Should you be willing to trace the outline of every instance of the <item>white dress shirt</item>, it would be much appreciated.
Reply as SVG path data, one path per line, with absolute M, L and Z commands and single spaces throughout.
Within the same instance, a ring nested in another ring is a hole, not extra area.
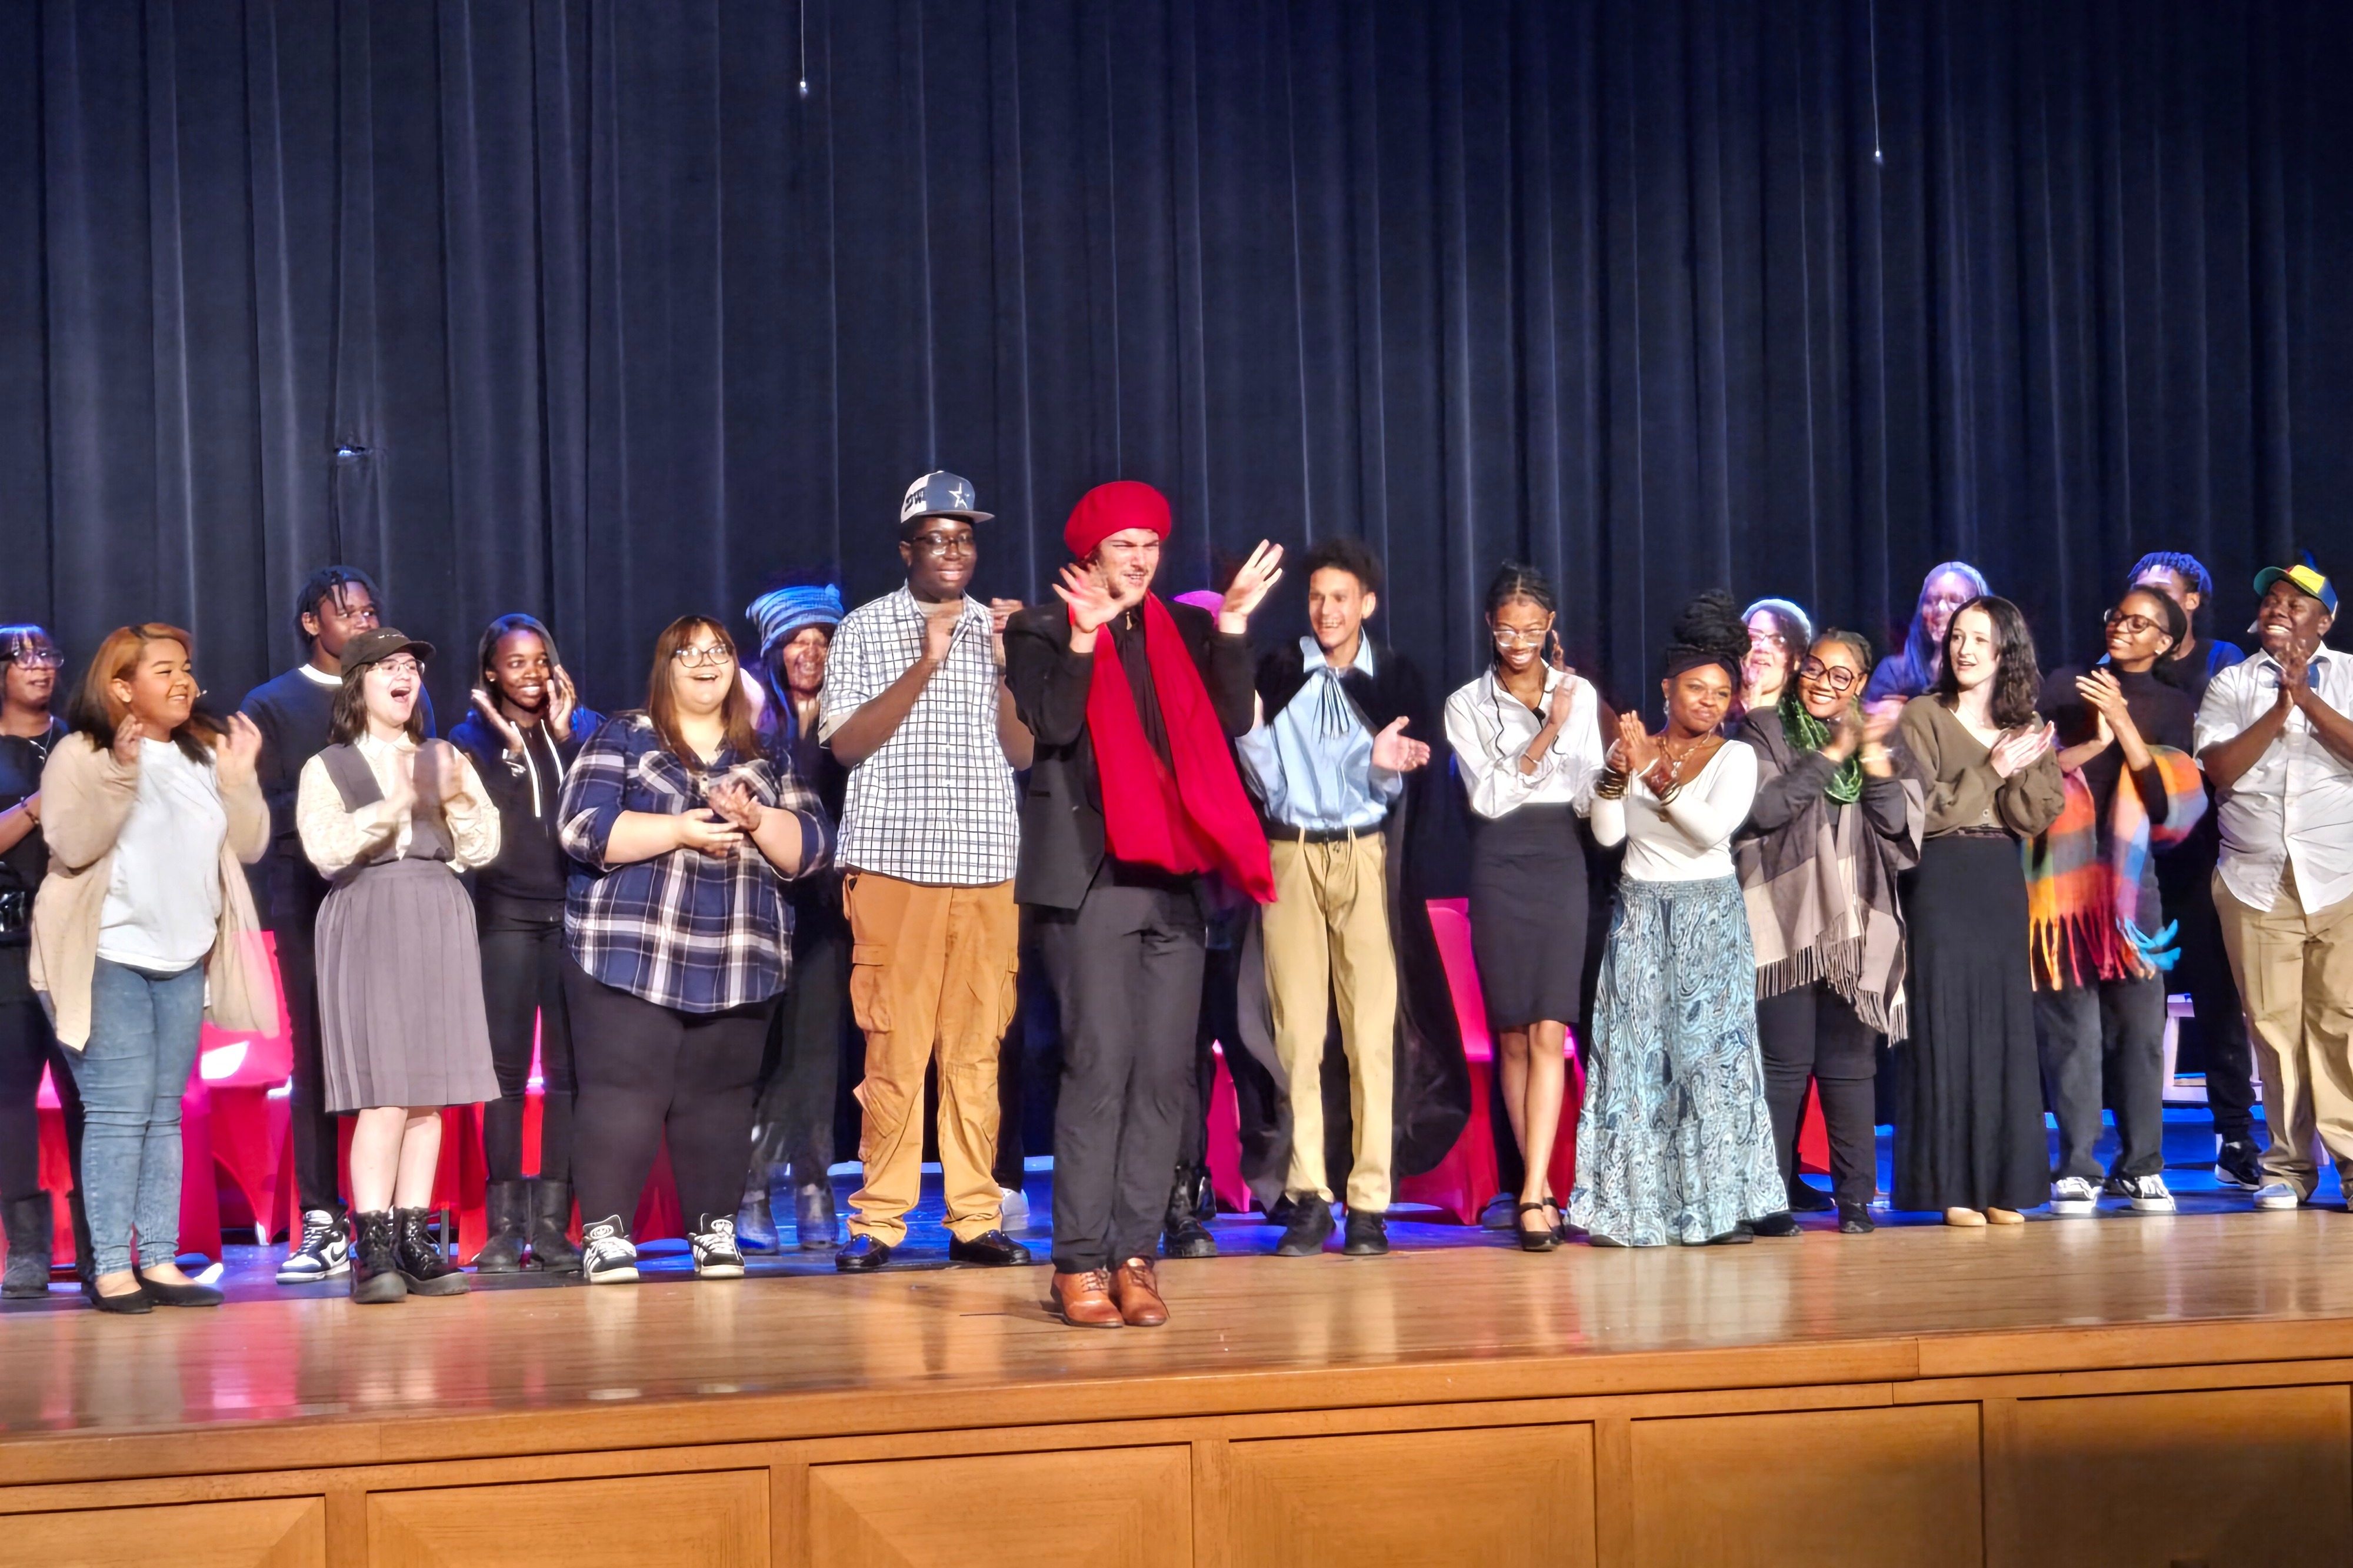
M 1521 770 L 1520 760 L 1544 724 L 1543 718 L 1503 688 L 1492 668 L 1451 695 L 1445 708 L 1445 729 L 1473 812 L 1485 818 L 1499 818 L 1528 804 L 1566 804 L 1586 816 L 1605 754 L 1599 731 L 1598 694 L 1587 680 L 1546 666 L 1544 703 L 1547 712 L 1555 691 L 1564 679 L 1575 683 L 1569 717 L 1531 773 Z
M 2232 785 L 2219 790 L 2220 874 L 2232 896 L 2259 911 L 2273 908 L 2284 867 L 2292 865 L 2299 900 L 2306 911 L 2327 909 L 2353 895 L 2353 763 L 2329 751 L 2301 710 L 2290 710 L 2282 733 Z M 2260 652 L 2214 675 L 2198 713 L 2195 742 L 2200 752 L 2242 733 L 2277 702 L 2282 668 L 2269 653 Z M 2353 715 L 2353 656 L 2322 647 L 2310 660 L 2321 700 L 2340 713 Z

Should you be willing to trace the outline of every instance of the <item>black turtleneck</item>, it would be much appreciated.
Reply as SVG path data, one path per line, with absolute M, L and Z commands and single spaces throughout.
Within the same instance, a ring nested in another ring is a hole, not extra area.
M 2194 756 L 2195 708 L 2184 691 L 2147 672 L 2126 671 L 2103 663 L 2124 692 L 2127 710 L 2144 742 L 2151 746 L 2168 746 Z M 2073 666 L 2049 676 L 2042 693 L 2042 710 L 2055 727 L 2061 751 L 2095 737 L 2097 713 L 2076 691 L 2075 681 L 2086 669 Z M 2095 802 L 2102 841 L 2107 837 L 2112 802 L 2125 766 L 2122 744 L 2114 742 L 2086 763 L 2081 773 Z M 2167 799 L 2161 780 L 2153 767 L 2136 775 L 2137 789 L 2152 822 L 2162 824 L 2167 816 Z

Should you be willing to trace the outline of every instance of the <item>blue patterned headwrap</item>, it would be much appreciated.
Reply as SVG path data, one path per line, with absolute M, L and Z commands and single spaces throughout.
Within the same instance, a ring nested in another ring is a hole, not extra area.
M 745 616 L 758 633 L 761 658 L 767 659 L 775 648 L 808 626 L 821 626 L 830 629 L 840 622 L 846 612 L 838 588 L 832 584 L 784 586 L 761 595 L 747 607 Z

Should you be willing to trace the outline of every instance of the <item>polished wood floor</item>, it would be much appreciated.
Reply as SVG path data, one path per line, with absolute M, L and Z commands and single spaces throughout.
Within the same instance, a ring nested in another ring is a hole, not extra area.
M 362 1310 L 334 1298 L 270 1300 L 126 1319 L 72 1310 L 0 1317 L 0 1472 L 35 1444 L 288 1425 L 314 1463 L 382 1458 L 385 1434 L 414 1417 L 451 1434 L 480 1426 L 477 1452 L 497 1452 L 496 1417 L 638 1411 L 669 1441 L 923 1428 L 987 1420 L 1087 1420 L 1346 1405 L 1409 1370 L 1445 1398 L 1550 1397 L 1665 1388 L 2000 1374 L 2066 1367 L 2353 1355 L 2353 1219 L 2338 1212 L 2127 1216 L 1969 1231 L 1915 1226 L 1854 1239 L 1822 1231 L 1744 1247 L 1521 1254 L 1503 1243 L 1353 1259 L 1244 1257 L 1162 1266 L 1174 1321 L 1159 1331 L 1075 1331 L 1048 1315 L 1043 1268 L 496 1291 Z M 790 1433 L 776 1432 L 778 1396 L 791 1400 Z M 338 1447 L 364 1426 L 365 1455 Z M 730 1414 L 758 1405 L 758 1432 Z

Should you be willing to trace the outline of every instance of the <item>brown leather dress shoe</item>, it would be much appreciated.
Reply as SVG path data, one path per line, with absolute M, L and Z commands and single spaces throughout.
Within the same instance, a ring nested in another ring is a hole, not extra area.
M 1168 1320 L 1167 1308 L 1158 1291 L 1154 1263 L 1148 1258 L 1137 1257 L 1125 1259 L 1113 1274 L 1110 1291 L 1123 1320 L 1129 1326 L 1145 1327 L 1160 1326 Z
M 1066 1322 L 1073 1326 L 1107 1328 L 1123 1326 L 1124 1315 L 1110 1295 L 1113 1280 L 1109 1271 L 1097 1269 L 1076 1274 L 1058 1272 L 1053 1276 L 1052 1293 L 1054 1302 Z

